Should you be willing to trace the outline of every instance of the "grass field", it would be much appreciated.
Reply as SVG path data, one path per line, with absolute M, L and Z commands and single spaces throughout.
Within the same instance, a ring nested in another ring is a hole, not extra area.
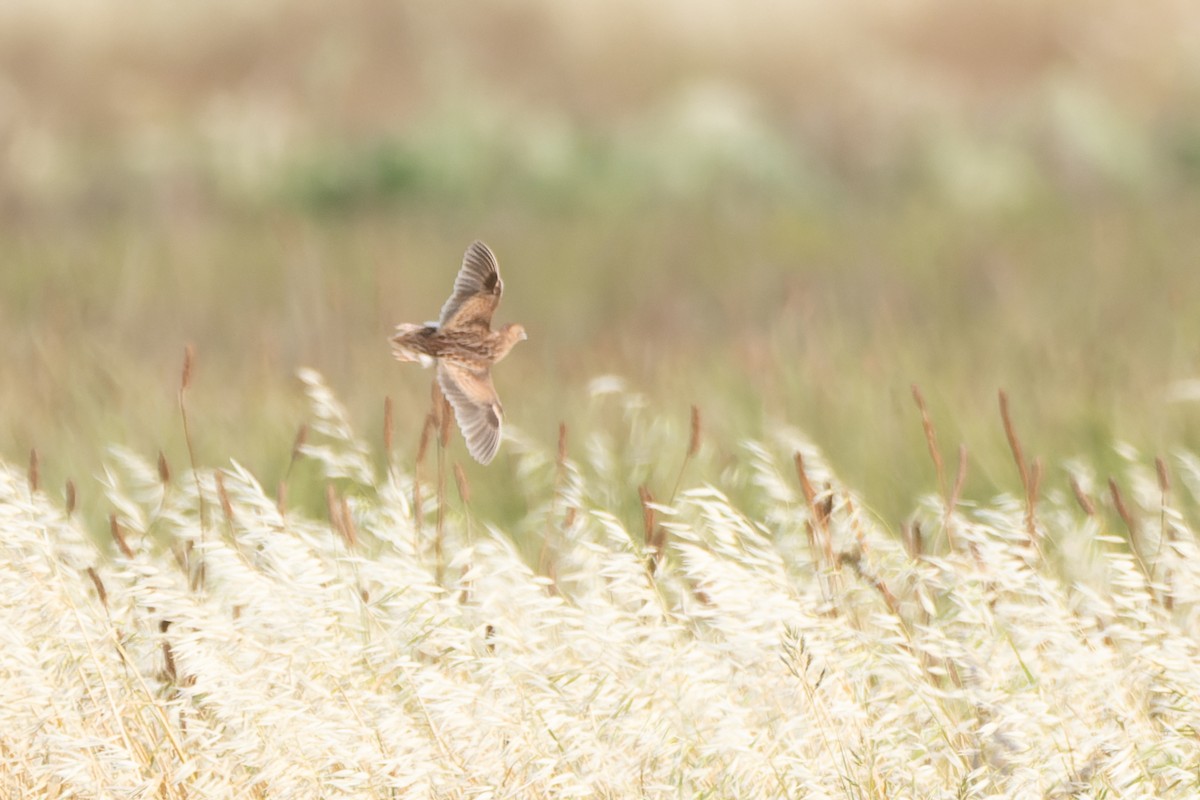
M 0 790 L 19 797 L 1031 797 L 1192 797 L 1198 789 L 1196 626 L 1197 544 L 1186 508 L 1196 505 L 1200 459 L 1190 455 L 1155 469 L 1130 463 L 1118 492 L 1129 538 L 1113 534 L 1093 508 L 1101 488 L 1081 472 L 1077 497 L 1055 491 L 1039 498 L 1034 467 L 1025 501 L 1001 498 L 988 508 L 959 503 L 956 487 L 923 503 L 903 540 L 882 529 L 798 433 L 781 430 L 767 442 L 744 441 L 724 483 L 747 500 L 736 506 L 721 489 L 688 480 L 689 461 L 706 453 L 702 417 L 689 431 L 657 418 L 636 429 L 630 446 L 679 468 L 682 489 L 643 493 L 640 527 L 624 525 L 618 487 L 629 466 L 611 444 L 595 440 L 577 457 L 567 433 L 557 453 L 510 443 L 530 508 L 514 526 L 500 531 L 477 512 L 469 480 L 451 479 L 436 441 L 414 479 L 402 470 L 376 471 L 332 393 L 309 372 L 312 433 L 301 454 L 327 480 L 327 515 L 318 521 L 290 509 L 239 466 L 174 476 L 126 451 L 115 452 L 104 480 L 117 552 L 103 556 L 89 534 L 13 469 L 0 474 L 3 628 Z M 630 409 L 642 400 L 599 385 L 600 400 Z M 540 548 L 523 554 L 513 543 L 538 539 Z
M 1195 649 L 1188 572 L 1200 390 L 1200 58 L 1188 34 L 1200 20 L 1185 3 L 1001 2 L 967 10 L 932 0 L 839 7 L 657 3 L 316 4 L 300 0 L 180 8 L 95 1 L 5 4 L 0 23 L 0 460 L 16 466 L 5 488 L 7 613 L 32 654 L 22 662 L 46 690 L 78 692 L 42 717 L 14 677 L 3 697 L 25 698 L 0 753 L 9 791 L 80 797 L 93 778 L 111 795 L 305 794 L 555 796 L 1188 796 L 1196 774 L 1189 671 L 1170 659 Z M 432 375 L 387 357 L 391 326 L 436 315 L 467 243 L 479 237 L 498 253 L 507 289 L 497 322 L 521 321 L 530 335 L 496 371 L 509 437 L 489 468 L 472 464 L 457 434 L 417 465 Z M 262 718 L 232 719 L 158 661 L 167 643 L 181 662 L 194 640 L 244 642 L 252 656 L 212 673 L 236 697 L 283 685 Z M 320 373 L 361 442 L 351 478 L 332 480 L 301 369 Z M 791 459 L 797 448 L 814 458 L 814 486 L 836 509 L 827 525 L 802 495 Z M 329 735 L 271 743 L 292 711 Z M 1024 449 L 1021 475 L 996 402 L 1002 388 Z M 281 667 L 278 647 L 311 634 L 312 658 Z M 932 465 L 914 384 L 938 433 L 942 475 Z M 661 572 L 646 573 L 644 547 L 669 530 Z M 793 630 L 832 683 L 804 676 Z M 693 406 L 702 419 L 703 445 L 684 463 Z M 186 347 L 194 351 L 186 393 L 187 439 L 180 408 Z M 756 587 L 764 587 L 762 624 L 746 622 Z M 407 687 L 396 718 L 379 716 L 398 685 Z M 663 506 L 647 533 L 643 487 Z M 437 509 L 444 509 L 443 559 L 433 557 Z M 435 683 L 447 707 L 438 718 L 423 693 Z M 26 613 L 31 574 L 46 615 Z M 468 685 L 502 699 L 468 708 Z M 92 729 L 80 697 L 105 706 Z M 962 488 L 955 492 L 958 446 L 967 448 Z M 561 657 L 569 694 L 545 665 Z M 470 488 L 469 507 L 454 490 L 456 468 Z M 106 607 L 85 570 L 89 565 L 109 592 Z M 40 494 L 26 494 L 32 450 Z M 417 775 L 409 746 L 436 767 Z M 114 512 L 130 553 L 111 541 Z M 564 424 L 570 465 L 555 456 Z M 66 607 L 76 627 L 56 631 Z

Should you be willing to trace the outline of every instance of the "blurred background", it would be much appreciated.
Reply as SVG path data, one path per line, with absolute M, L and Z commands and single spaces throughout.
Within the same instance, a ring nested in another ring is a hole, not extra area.
M 522 321 L 530 333 L 495 378 L 514 429 L 551 449 L 563 420 L 580 448 L 592 433 L 619 441 L 633 430 L 588 392 L 593 377 L 613 373 L 646 398 L 647 413 L 686 424 L 691 403 L 705 414 L 705 479 L 717 481 L 747 440 L 788 424 L 806 432 L 881 515 L 892 521 L 934 484 L 909 385 L 922 386 L 947 452 L 966 441 L 973 460 L 969 492 L 980 498 L 1017 486 L 996 410 L 996 389 L 1006 388 L 1030 454 L 1046 458 L 1049 487 L 1063 485 L 1062 462 L 1079 456 L 1103 473 L 1120 441 L 1152 455 L 1200 445 L 1193 380 L 1200 372 L 1200 6 L 1180 0 L 774 2 L 535 0 L 412 2 L 42 0 L 0 3 L 0 456 L 20 464 L 36 446 L 48 488 L 74 477 L 84 502 L 101 502 L 94 481 L 111 443 L 186 464 L 176 393 L 185 344 L 197 349 L 189 404 L 201 463 L 216 466 L 237 458 L 271 486 L 284 471 L 305 406 L 295 369 L 320 370 L 379 452 L 383 397 L 396 401 L 398 449 L 410 460 L 427 409 L 430 373 L 390 361 L 385 337 L 396 322 L 432 319 L 448 294 L 466 244 L 481 237 L 497 252 L 508 289 L 496 322 Z M 469 464 L 483 514 L 503 519 L 515 480 L 511 449 L 486 471 Z M 687 439 L 661 469 L 672 476 Z

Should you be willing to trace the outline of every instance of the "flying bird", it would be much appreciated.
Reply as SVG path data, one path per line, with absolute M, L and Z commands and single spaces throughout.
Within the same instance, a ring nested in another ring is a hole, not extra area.
M 527 338 L 522 324 L 508 324 L 496 331 L 491 331 L 491 320 L 503 292 L 497 259 L 484 242 L 476 241 L 467 248 L 450 297 L 443 306 L 438 321 L 421 324 L 406 323 L 398 325 L 390 340 L 394 357 L 401 362 L 419 362 L 425 367 L 435 365 L 438 385 L 453 409 L 470 454 L 481 464 L 489 464 L 500 446 L 503 409 L 492 381 L 491 366 L 504 358 L 516 343 Z

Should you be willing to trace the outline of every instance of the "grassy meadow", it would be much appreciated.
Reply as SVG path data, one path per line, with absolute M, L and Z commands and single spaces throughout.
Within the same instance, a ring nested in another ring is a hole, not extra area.
M 28 797 L 1193 797 L 1200 778 L 1194 528 L 1200 489 L 1200 57 L 1188 36 L 1200 19 L 1187 5 L 1012 1 L 968 9 L 932 0 L 833 7 L 659 3 L 324 4 L 295 0 L 190 7 L 54 1 L 0 7 L 0 364 L 0 599 L 7 642 L 0 659 L 0 795 Z M 430 432 L 430 372 L 388 358 L 391 326 L 437 315 L 467 244 L 479 237 L 497 252 L 507 289 L 496 322 L 521 321 L 529 333 L 494 377 L 506 409 L 506 443 L 488 468 L 472 463 L 457 432 Z

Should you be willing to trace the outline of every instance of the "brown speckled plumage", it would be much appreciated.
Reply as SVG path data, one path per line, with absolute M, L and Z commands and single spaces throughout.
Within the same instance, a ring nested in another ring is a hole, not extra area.
M 419 361 L 424 366 L 436 365 L 438 384 L 452 407 L 470 453 L 479 463 L 488 464 L 494 457 L 500 445 L 503 409 L 491 379 L 490 367 L 506 356 L 516 342 L 527 338 L 523 326 L 511 323 L 496 331 L 491 330 L 491 319 L 504 290 L 495 256 L 484 243 L 476 241 L 467 249 L 450 298 L 444 303 L 438 322 L 421 325 L 409 323 L 398 325 L 391 340 L 393 356 L 399 361 Z

